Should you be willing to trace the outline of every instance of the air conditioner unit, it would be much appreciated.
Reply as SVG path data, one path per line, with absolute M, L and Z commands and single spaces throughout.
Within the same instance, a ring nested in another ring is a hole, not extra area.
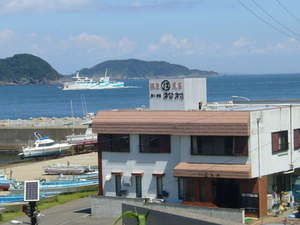
M 123 176 L 122 182 L 123 186 L 131 186 L 132 182 L 132 177 L 130 176 Z

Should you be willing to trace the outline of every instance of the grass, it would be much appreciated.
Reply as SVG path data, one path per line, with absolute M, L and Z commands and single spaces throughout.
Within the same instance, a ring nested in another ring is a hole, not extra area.
M 245 224 L 250 224 L 258 219 L 254 218 L 251 218 L 247 217 L 249 218 L 245 218 Z
M 85 189 L 83 189 L 79 192 L 73 193 L 67 193 L 44 199 L 38 202 L 38 208 L 39 210 L 43 210 L 59 205 L 78 199 L 88 197 L 97 194 L 97 186 L 96 186 Z M 16 205 L 14 206 L 8 206 L 3 213 L 0 214 L 0 223 L 3 223 L 11 220 L 16 218 L 17 217 L 25 215 L 22 211 L 22 206 L 20 205 Z

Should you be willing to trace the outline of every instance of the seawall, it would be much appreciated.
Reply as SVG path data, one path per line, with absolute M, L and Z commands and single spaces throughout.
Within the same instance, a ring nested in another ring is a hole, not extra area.
M 75 134 L 83 134 L 88 126 L 82 124 L 92 120 L 90 118 L 35 118 L 28 120 L 0 120 L 0 151 L 19 151 L 22 146 L 26 145 L 31 142 L 31 144 L 34 140 L 33 132 L 37 131 L 43 136 L 48 136 L 52 138 L 57 141 L 65 140 L 67 135 L 71 135 L 74 131 Z
M 52 138 L 57 141 L 65 140 L 67 135 L 71 135 L 73 132 L 73 128 L 65 128 L 61 127 L 63 128 L 7 128 L 1 129 L 0 127 L 0 151 L 6 151 L 4 150 L 13 151 L 18 151 L 20 150 L 22 145 L 26 145 L 31 141 L 32 143 L 34 139 L 33 132 L 37 131 L 38 132 L 44 136 L 48 136 Z M 86 128 L 76 128 L 75 127 L 74 132 L 76 134 L 84 133 Z

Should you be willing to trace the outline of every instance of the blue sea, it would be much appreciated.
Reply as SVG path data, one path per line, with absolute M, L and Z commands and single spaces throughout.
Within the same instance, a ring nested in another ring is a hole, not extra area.
M 149 103 L 148 96 L 148 80 L 125 80 L 125 84 L 134 88 L 98 90 L 62 91 L 58 85 L 38 85 L 16 86 L 0 86 L 0 119 L 27 119 L 31 117 L 67 117 L 71 116 L 71 100 L 73 107 L 73 112 L 75 116 L 83 116 L 85 109 L 89 112 L 96 112 L 100 110 L 115 109 L 127 109 L 145 106 L 147 107 Z M 300 99 L 300 74 L 294 75 L 226 75 L 218 77 L 212 77 L 207 79 L 208 101 L 216 101 L 231 100 L 233 96 L 243 96 L 252 100 L 265 99 Z M 86 102 L 86 107 L 82 105 Z

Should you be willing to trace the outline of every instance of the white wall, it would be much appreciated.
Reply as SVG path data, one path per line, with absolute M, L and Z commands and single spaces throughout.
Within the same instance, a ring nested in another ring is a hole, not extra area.
M 195 110 L 199 109 L 199 101 L 203 104 L 207 104 L 206 83 L 206 78 L 186 78 L 182 79 L 153 79 L 149 80 L 149 106 L 150 110 Z M 163 96 L 164 93 L 183 93 L 183 100 L 179 99 L 164 99 Z M 166 80 L 170 82 L 170 91 L 165 91 L 161 89 L 161 83 Z M 179 88 L 173 88 L 173 84 L 174 82 L 178 84 L 179 82 L 183 88 L 177 89 Z M 151 83 L 158 84 L 158 88 L 152 89 L 151 87 Z M 156 98 L 158 97 L 151 98 L 151 94 L 155 95 L 160 94 L 162 98 Z
M 164 190 L 169 193 L 168 201 L 174 202 L 178 202 L 178 195 L 177 188 L 178 190 L 177 178 L 173 176 L 173 169 L 178 163 L 180 159 L 180 136 L 171 136 L 171 153 L 139 153 L 139 135 L 130 135 L 130 153 L 118 153 L 104 152 L 102 153 L 103 161 L 103 168 L 104 190 L 104 195 L 109 196 L 115 196 L 115 182 L 114 175 L 110 181 L 105 181 L 105 177 L 115 171 L 119 171 L 123 172 L 123 176 L 130 176 L 134 172 L 143 172 L 142 183 L 142 197 L 149 197 L 156 198 L 156 177 L 152 175 L 153 173 L 162 172 L 164 173 L 163 182 Z M 135 180 L 132 175 L 132 185 L 129 187 L 122 186 L 121 190 L 125 189 L 129 192 L 127 196 L 128 197 L 136 198 L 135 189 Z
M 290 165 L 293 164 L 295 168 L 300 168 L 300 150 L 294 151 L 293 133 L 293 129 L 300 128 L 300 106 L 292 106 L 292 114 L 290 114 L 290 106 L 279 106 L 274 109 L 259 111 L 251 112 L 250 121 L 250 128 L 251 134 L 249 142 L 251 151 L 249 156 L 251 161 L 252 167 L 252 177 L 257 177 L 287 171 L 291 169 Z M 288 129 L 289 151 L 280 152 L 275 154 L 272 153 L 272 140 L 271 133 L 274 132 L 283 131 Z M 258 139 L 258 133 L 259 132 L 260 136 Z M 257 128 L 259 123 L 259 129 Z M 260 143 L 258 146 L 258 141 Z
M 151 174 L 163 171 L 165 175 L 163 179 L 164 186 L 164 190 L 168 192 L 170 196 L 166 199 L 170 202 L 179 202 L 178 197 L 178 186 L 177 179 L 174 175 L 173 170 L 179 162 L 212 163 L 245 164 L 249 163 L 248 157 L 232 156 L 194 156 L 190 154 L 191 144 L 191 136 L 171 136 L 171 153 L 158 154 L 154 153 L 139 153 L 139 135 L 130 135 L 130 153 L 118 153 L 102 152 L 103 162 L 104 196 L 115 196 L 115 180 L 113 174 L 110 181 L 105 181 L 105 177 L 113 172 L 122 172 L 124 176 L 129 176 L 134 172 L 143 172 L 142 183 L 142 197 L 147 197 L 156 198 L 156 177 Z M 130 187 L 122 186 L 121 190 L 125 189 L 129 191 L 127 197 L 134 198 L 136 197 L 134 176 L 132 176 L 132 183 Z

